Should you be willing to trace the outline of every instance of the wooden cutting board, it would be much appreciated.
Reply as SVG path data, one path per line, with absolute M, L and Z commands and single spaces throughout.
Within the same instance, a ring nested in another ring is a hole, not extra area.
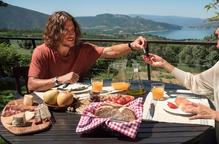
M 11 122 L 13 118 L 13 116 L 18 115 L 23 113 L 25 112 L 20 112 L 22 113 L 15 114 L 11 116 L 7 116 L 7 117 L 1 115 L 1 122 L 4 127 L 10 132 L 16 135 L 21 135 L 34 133 L 42 131 L 48 129 L 51 125 L 51 121 L 44 122 L 40 124 L 36 125 L 33 121 L 34 121 L 34 119 L 27 121 L 27 125 L 23 127 L 16 127 L 11 125 Z M 9 102 L 5 107 L 2 112 L 2 113 L 4 112 L 6 107 L 9 105 L 22 105 L 22 107 L 26 107 L 27 106 L 23 105 L 23 99 L 17 99 L 19 100 L 14 100 Z M 38 104 L 37 103 L 33 103 L 35 104 L 31 107 L 37 107 Z

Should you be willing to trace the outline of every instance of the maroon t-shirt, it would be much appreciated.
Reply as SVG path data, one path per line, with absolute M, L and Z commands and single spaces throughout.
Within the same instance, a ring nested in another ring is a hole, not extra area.
M 60 56 L 60 54 L 55 50 L 49 48 L 44 44 L 40 45 L 35 48 L 33 53 L 28 76 L 42 79 L 46 79 L 55 77 L 63 75 L 73 71 L 73 72 L 77 73 L 81 77 L 83 77 L 96 62 L 96 61 L 101 55 L 103 51 L 103 47 L 99 47 L 91 44 L 89 43 L 81 43 L 76 47 L 72 48 L 72 50 L 71 54 L 65 57 Z

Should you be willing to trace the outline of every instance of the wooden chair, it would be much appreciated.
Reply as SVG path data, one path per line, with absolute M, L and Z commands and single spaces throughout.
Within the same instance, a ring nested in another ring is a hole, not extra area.
M 13 76 L 15 79 L 16 95 L 16 96 L 25 94 L 25 93 L 29 93 L 28 87 L 27 86 L 28 80 L 28 76 L 29 66 L 24 66 L 22 67 L 13 67 L 12 70 Z M 24 93 L 22 93 L 21 89 L 22 85 L 22 80 L 24 80 L 26 89 L 26 92 Z

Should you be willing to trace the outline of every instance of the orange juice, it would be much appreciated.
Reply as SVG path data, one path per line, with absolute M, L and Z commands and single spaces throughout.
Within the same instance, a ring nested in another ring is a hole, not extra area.
M 101 92 L 102 91 L 103 83 L 104 82 L 98 81 L 94 81 L 96 82 L 92 82 L 92 91 L 95 92 Z
M 164 96 L 164 88 L 160 87 L 155 87 L 153 88 L 152 89 L 152 93 L 154 101 L 155 100 L 162 100 Z
M 127 90 L 129 86 L 129 83 L 125 82 L 114 82 L 111 84 L 114 89 L 117 90 Z

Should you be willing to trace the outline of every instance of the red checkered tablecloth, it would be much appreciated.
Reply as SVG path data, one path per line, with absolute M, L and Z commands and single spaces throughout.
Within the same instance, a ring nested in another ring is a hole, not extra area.
M 137 119 L 135 121 L 129 122 L 120 122 L 112 121 L 111 118 L 104 118 L 96 117 L 94 114 L 95 109 L 106 103 L 107 102 L 99 102 L 91 103 L 84 111 L 78 124 L 76 129 L 76 133 L 84 133 L 88 132 L 93 129 L 103 124 L 105 124 L 109 129 L 114 130 L 123 134 L 129 137 L 134 139 L 136 137 L 137 131 L 138 128 L 142 120 L 143 106 L 143 98 L 138 98 L 135 100 L 130 102 L 125 105 L 126 106 L 134 111 L 135 114 Z

